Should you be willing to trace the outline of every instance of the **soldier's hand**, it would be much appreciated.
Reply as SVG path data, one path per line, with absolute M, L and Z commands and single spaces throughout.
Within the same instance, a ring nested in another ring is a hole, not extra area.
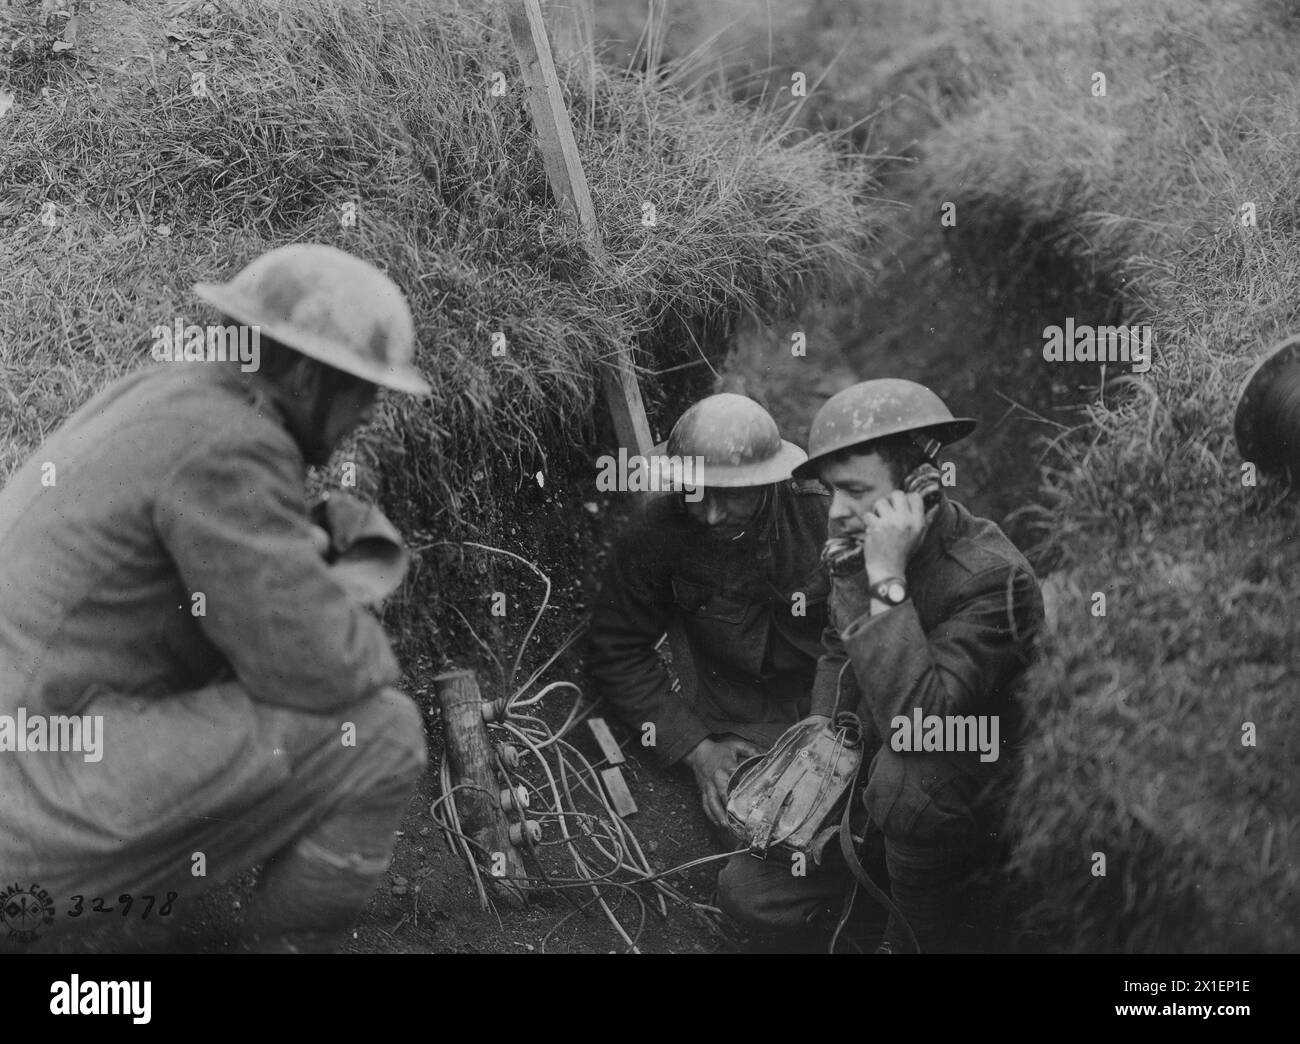
M 705 739 L 688 754 L 685 759 L 692 769 L 701 792 L 702 802 L 707 817 L 714 826 L 725 828 L 727 824 L 725 811 L 727 782 L 738 765 L 747 758 L 762 755 L 762 751 L 741 737 L 728 736 L 719 740 Z
M 868 578 L 873 582 L 893 576 L 903 577 L 907 564 L 920 542 L 926 526 L 926 519 L 922 495 L 915 493 L 906 493 L 901 490 L 896 490 L 877 501 L 870 512 L 864 519 L 863 556 Z

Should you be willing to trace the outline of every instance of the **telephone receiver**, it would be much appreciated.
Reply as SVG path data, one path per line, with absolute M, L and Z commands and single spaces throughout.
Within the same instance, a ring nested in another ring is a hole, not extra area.
M 941 477 L 937 468 L 930 464 L 922 464 L 908 474 L 903 483 L 904 492 L 921 494 L 924 508 L 927 514 L 939 504 L 941 499 Z
M 847 576 L 862 567 L 861 539 L 854 536 L 831 537 L 823 547 L 821 558 L 823 565 L 832 576 Z M 927 463 L 919 466 L 905 477 L 902 489 L 906 492 L 922 495 L 923 507 L 927 515 L 939 505 L 942 497 L 940 472 L 931 464 Z

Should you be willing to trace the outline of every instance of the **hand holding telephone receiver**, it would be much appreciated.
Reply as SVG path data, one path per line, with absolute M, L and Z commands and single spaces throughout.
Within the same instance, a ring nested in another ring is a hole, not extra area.
M 821 559 L 823 565 L 831 576 L 848 576 L 862 569 L 862 542 L 860 536 L 840 536 L 829 538 L 822 550 Z M 908 493 L 919 493 L 922 497 L 924 509 L 927 515 L 941 502 L 941 476 L 939 470 L 933 465 L 927 463 L 919 466 L 908 474 L 903 484 L 903 490 Z

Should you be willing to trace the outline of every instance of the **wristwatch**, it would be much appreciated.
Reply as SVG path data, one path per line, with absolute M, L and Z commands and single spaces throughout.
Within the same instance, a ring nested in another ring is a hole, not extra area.
M 880 601 L 891 607 L 898 606 L 907 599 L 908 595 L 906 581 L 898 577 L 891 577 L 871 585 L 870 589 L 871 597 Z

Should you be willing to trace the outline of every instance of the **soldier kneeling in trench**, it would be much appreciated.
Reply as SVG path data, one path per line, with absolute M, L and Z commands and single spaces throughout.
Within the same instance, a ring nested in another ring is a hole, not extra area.
M 935 455 L 942 446 L 970 433 L 975 422 L 954 417 L 934 393 L 908 380 L 865 381 L 831 397 L 811 424 L 809 458 L 793 474 L 819 478 L 832 492 L 826 562 L 832 576 L 828 628 L 814 686 L 811 720 L 825 721 L 841 711 L 855 712 L 862 724 L 865 791 L 851 796 L 868 815 L 874 838 L 883 838 L 885 868 L 896 913 L 887 924 L 877 953 L 910 949 L 909 925 L 922 952 L 952 947 L 963 883 L 986 855 L 1007 744 L 1016 739 L 1015 689 L 1044 615 L 1039 586 L 1027 561 L 994 523 L 974 516 L 942 493 Z M 737 921 L 775 941 L 795 937 L 827 918 L 848 894 L 854 882 L 843 859 L 831 858 L 805 876 L 792 875 L 790 862 L 772 853 L 765 861 L 748 854 L 732 857 L 719 877 L 719 904 Z M 934 743 L 936 719 L 944 737 L 962 737 L 953 750 Z M 995 740 L 988 750 L 972 748 L 973 734 Z
M 722 392 L 688 408 L 654 457 L 696 461 L 691 489 L 650 493 L 616 542 L 589 629 L 588 667 L 596 688 L 643 743 L 671 764 L 685 762 L 694 773 L 709 822 L 721 830 L 726 828 L 726 790 L 729 777 L 741 760 L 766 751 L 787 728 L 807 715 L 826 614 L 828 582 L 820 564 L 829 499 L 817 480 L 793 481 L 791 470 L 806 459 L 803 450 L 781 438 L 775 420 L 757 403 L 742 395 Z M 656 643 L 670 629 L 680 640 L 672 646 L 684 698 L 673 695 L 670 676 L 656 653 Z
M 0 751 L 0 881 L 31 882 L 54 902 L 52 933 L 105 923 L 104 909 L 128 919 L 186 913 L 197 893 L 256 864 L 263 866 L 246 942 L 259 951 L 297 952 L 335 949 L 390 864 L 396 828 L 426 764 L 422 718 L 413 701 L 393 688 L 400 671 L 383 630 L 328 566 L 306 504 L 306 464 L 323 465 L 338 442 L 369 418 L 379 385 L 419 395 L 431 389 L 411 364 L 415 333 L 406 301 L 394 283 L 370 264 L 329 246 L 292 244 L 259 257 L 227 284 L 196 286 L 196 292 L 231 321 L 260 330 L 260 366 L 248 373 L 240 361 L 168 363 L 118 380 L 73 414 L 0 491 L 0 715 L 35 721 L 70 715 L 103 726 L 99 753 L 37 749 Z

